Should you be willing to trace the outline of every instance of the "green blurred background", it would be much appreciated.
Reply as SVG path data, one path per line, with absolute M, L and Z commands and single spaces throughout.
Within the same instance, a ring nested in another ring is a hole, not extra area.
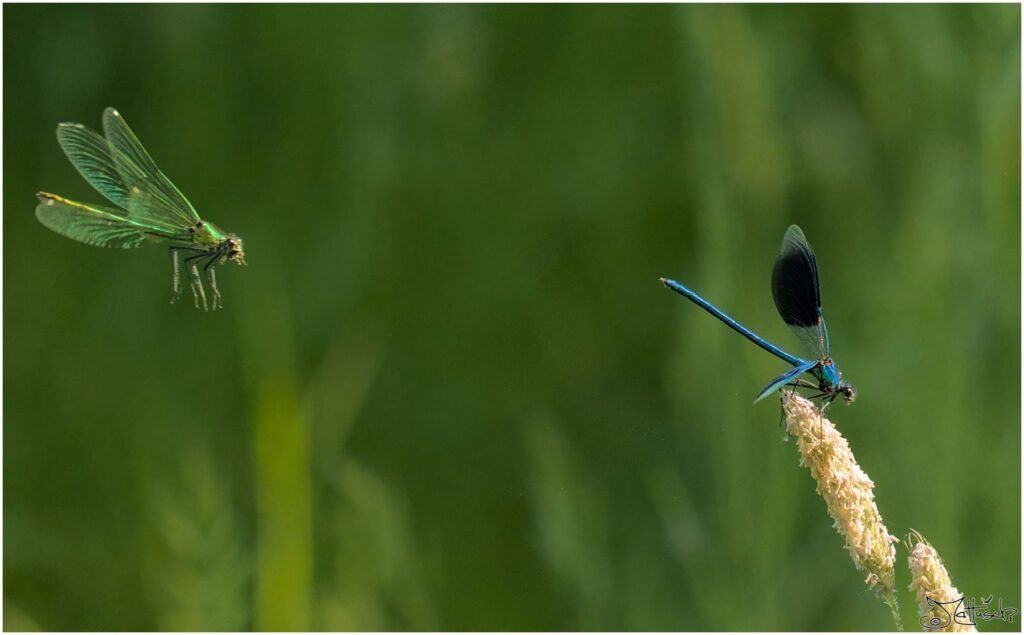
M 1020 6 L 4 6 L 4 627 L 71 630 L 118 629 L 547 629 L 892 629 L 891 616 L 862 583 L 778 420 L 778 402 L 751 399 L 784 366 L 657 282 L 664 275 L 688 283 L 773 342 L 803 353 L 774 310 L 769 289 L 771 265 L 786 226 L 800 223 L 818 254 L 834 356 L 861 393 L 855 406 L 830 409 L 874 483 L 890 533 L 922 532 L 940 552 L 960 590 L 1020 608 L 1020 169 Z M 78 244 L 45 230 L 32 215 L 38 189 L 102 203 L 66 160 L 53 135 L 58 121 L 98 126 L 107 105 L 119 108 L 160 165 L 208 219 L 245 237 L 249 266 L 220 268 L 226 310 L 205 315 L 186 302 L 171 306 L 170 265 L 163 247 L 118 252 Z M 897 579 L 906 627 L 917 626 L 904 547 L 899 547 Z

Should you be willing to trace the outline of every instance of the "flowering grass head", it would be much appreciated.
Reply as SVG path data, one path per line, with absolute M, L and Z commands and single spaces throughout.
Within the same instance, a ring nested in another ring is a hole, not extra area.
M 784 392 L 781 397 L 787 432 L 796 439 L 801 465 L 807 467 L 816 483 L 816 491 L 825 501 L 834 526 L 845 541 L 845 545 L 855 565 L 865 576 L 865 582 L 890 608 L 899 625 L 894 582 L 895 544 L 900 541 L 888 532 L 874 500 L 874 483 L 858 465 L 846 439 L 812 402 L 794 393 Z

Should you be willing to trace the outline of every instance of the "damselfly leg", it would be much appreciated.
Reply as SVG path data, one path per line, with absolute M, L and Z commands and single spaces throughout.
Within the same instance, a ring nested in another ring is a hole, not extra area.
M 201 277 L 198 271 L 198 263 L 196 261 L 207 257 L 207 253 L 203 252 L 189 257 L 184 260 L 184 264 L 190 275 L 190 281 L 196 307 L 197 309 L 201 298 L 204 311 L 208 311 L 208 305 Z
M 820 425 L 823 419 L 825 410 L 841 393 L 836 391 L 826 391 L 819 385 L 801 378 L 796 378 L 785 385 L 789 390 L 789 396 L 797 395 L 797 388 L 807 388 L 819 391 L 806 397 L 809 401 L 822 400 L 817 409 Z M 784 425 L 785 413 L 784 408 L 780 408 L 780 425 Z M 784 398 L 780 402 L 781 407 L 784 403 Z M 822 428 L 819 426 L 819 435 Z M 782 390 L 779 395 L 782 396 Z
M 182 289 L 179 258 L 178 254 L 183 251 L 196 254 L 185 259 L 186 267 L 188 262 L 194 259 L 205 255 L 207 251 L 191 247 L 177 246 L 171 246 L 169 250 L 172 266 L 172 296 L 171 303 L 174 304 L 180 297 Z M 195 284 L 190 275 L 190 285 L 195 296 L 196 294 Z M 196 298 L 196 306 L 198 309 L 198 298 Z
M 170 247 L 169 252 L 172 264 L 172 285 L 173 289 L 172 294 L 171 304 L 173 304 L 179 299 L 181 290 L 180 279 L 180 274 L 178 256 L 179 249 L 174 247 Z
M 180 297 L 182 287 L 180 279 L 180 267 L 178 253 L 184 251 L 195 253 L 201 253 L 201 250 L 189 247 L 171 246 L 169 250 L 172 266 L 172 296 L 171 303 L 174 304 Z
M 214 255 L 207 262 L 204 267 L 204 271 L 213 293 L 213 309 L 223 308 L 223 306 L 220 293 L 216 283 L 216 278 L 214 266 L 217 262 L 218 256 Z

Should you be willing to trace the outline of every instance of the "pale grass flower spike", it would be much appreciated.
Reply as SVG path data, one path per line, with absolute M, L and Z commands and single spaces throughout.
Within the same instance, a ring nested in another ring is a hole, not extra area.
M 911 530 L 907 541 L 910 552 L 908 562 L 912 579 L 909 589 L 915 592 L 922 624 L 947 625 L 943 628 L 936 628 L 931 630 L 945 632 L 977 632 L 973 626 L 961 623 L 955 619 L 951 619 L 948 611 L 929 603 L 928 598 L 939 603 L 954 603 L 964 596 L 953 585 L 950 577 L 936 550 L 916 530 Z
M 858 570 L 865 574 L 865 583 L 889 606 L 899 626 L 898 610 L 894 586 L 895 543 L 900 541 L 889 533 L 875 503 L 873 492 L 874 484 L 857 463 L 847 441 L 831 422 L 823 416 L 813 403 L 794 393 L 787 392 L 781 395 L 787 432 L 796 439 L 801 464 L 809 469 L 817 485 L 816 491 L 825 501 L 835 527 L 845 541 L 845 546 Z

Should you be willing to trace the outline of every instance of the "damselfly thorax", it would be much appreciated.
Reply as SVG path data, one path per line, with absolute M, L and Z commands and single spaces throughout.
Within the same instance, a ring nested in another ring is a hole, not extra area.
M 221 295 L 216 283 L 215 267 L 229 261 L 242 265 L 246 264 L 244 254 L 242 239 L 233 234 L 226 234 L 211 222 L 199 221 L 185 229 L 189 238 L 169 247 L 172 263 L 173 303 L 179 298 L 182 287 L 180 281 L 180 265 L 184 265 L 190 276 L 190 285 L 197 308 L 200 298 L 206 309 L 206 296 L 198 274 L 200 265 L 213 293 L 213 309 L 222 307 Z M 186 255 L 179 264 L 179 253 Z
M 842 379 L 842 375 L 835 363 L 829 356 L 819 361 L 819 365 L 811 373 L 818 381 L 818 395 L 813 395 L 812 398 L 822 397 L 826 405 L 836 398 L 841 396 L 847 404 L 853 402 L 856 396 L 856 391 L 853 386 Z

